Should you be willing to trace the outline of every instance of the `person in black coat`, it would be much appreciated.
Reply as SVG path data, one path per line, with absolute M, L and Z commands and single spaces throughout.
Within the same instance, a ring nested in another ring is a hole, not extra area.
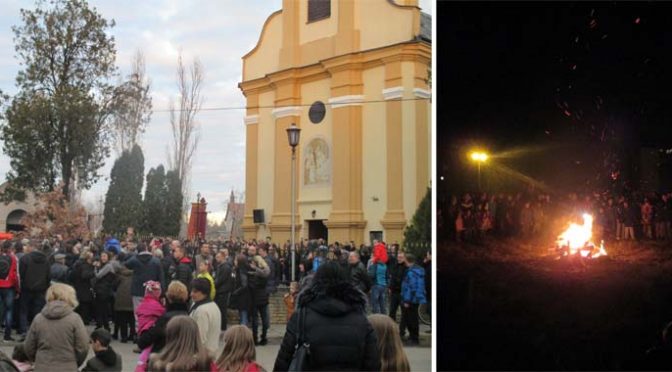
M 88 325 L 92 314 L 92 306 L 94 298 L 91 283 L 92 280 L 95 276 L 95 269 L 93 265 L 93 254 L 89 252 L 83 252 L 79 260 L 74 263 L 72 271 L 72 282 L 75 289 L 79 305 L 76 310 L 84 322 L 85 325 Z
M 248 275 L 248 283 L 251 293 L 252 304 L 251 305 L 252 329 L 255 344 L 262 345 L 267 345 L 267 331 L 270 326 L 269 301 L 269 293 L 267 289 L 268 274 L 271 272 L 269 267 L 262 268 L 263 265 L 267 265 L 261 256 L 256 256 L 250 260 L 251 269 Z M 262 321 L 262 327 L 261 340 L 258 339 L 259 316 Z
M 249 320 L 248 316 L 252 305 L 251 292 L 249 288 L 248 275 L 250 268 L 246 256 L 242 254 L 238 254 L 234 262 L 234 266 L 235 280 L 234 289 L 231 295 L 230 303 L 230 307 L 239 311 L 240 320 L 240 324 L 248 326 Z
M 180 315 L 188 315 L 189 308 L 187 302 L 189 298 L 189 294 L 185 285 L 178 281 L 172 281 L 168 287 L 165 295 L 167 303 L 166 311 L 156 322 L 151 328 L 144 332 L 138 337 L 137 342 L 138 347 L 142 350 L 152 345 L 152 353 L 159 353 L 165 345 L 166 327 L 169 321 L 174 317 Z
M 351 281 L 356 287 L 366 294 L 370 289 L 372 284 L 365 265 L 362 262 L 358 253 L 356 252 L 350 252 L 348 259 L 349 267 L 348 273 Z
M 400 251 L 397 255 L 396 259 L 391 258 L 388 265 L 390 276 L 388 287 L 390 292 L 390 307 L 389 316 L 396 321 L 398 310 L 402 304 L 401 291 L 402 282 L 406 274 L 406 269 L 405 254 Z M 403 337 L 405 333 L 405 329 L 400 329 L 400 336 Z
M 233 268 L 228 256 L 228 249 L 224 248 L 219 251 L 215 257 L 218 264 L 215 274 L 215 287 L 216 293 L 215 298 L 215 302 L 218 306 L 222 315 L 221 328 L 222 331 L 226 330 L 227 326 L 227 310 L 230 301 L 230 297 L 235 285 L 235 280 L 233 276 Z
M 308 287 L 301 291 L 297 300 L 298 307 L 290 319 L 273 369 L 275 371 L 287 371 L 294 355 L 299 329 L 299 317 L 303 311 L 304 321 L 304 341 L 310 345 L 310 356 L 306 370 L 341 371 L 380 371 L 381 367 L 376 335 L 366 316 L 365 309 L 367 301 L 366 296 L 351 283 L 345 271 L 336 262 L 326 262 L 319 267 Z
M 194 268 L 193 268 L 191 259 L 187 256 L 185 248 L 181 246 L 178 246 L 174 248 L 173 254 L 174 262 L 170 269 L 171 276 L 171 280 L 177 280 L 183 283 L 189 289 L 193 278 L 193 274 Z

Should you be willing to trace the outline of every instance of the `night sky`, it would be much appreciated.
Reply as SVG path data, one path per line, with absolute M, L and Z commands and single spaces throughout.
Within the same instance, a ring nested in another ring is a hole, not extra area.
M 534 146 L 541 147 L 571 143 L 581 146 L 602 146 L 603 154 L 644 147 L 668 148 L 672 143 L 672 96 L 672 4 L 607 2 L 597 3 L 519 3 L 501 2 L 479 3 L 438 1 L 437 135 L 438 141 L 439 173 L 447 171 L 447 154 L 466 144 L 483 144 L 495 151 L 506 151 L 517 146 Z

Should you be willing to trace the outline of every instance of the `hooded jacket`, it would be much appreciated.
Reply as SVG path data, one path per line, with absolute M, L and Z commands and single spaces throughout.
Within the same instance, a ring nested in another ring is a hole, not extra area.
M 118 372 L 122 370 L 122 360 L 121 356 L 114 351 L 110 345 L 106 350 L 103 350 L 95 353 L 95 357 L 90 359 L 89 360 L 86 365 L 82 372 L 106 371 L 109 372 Z
M 299 322 L 300 308 L 305 307 L 305 324 L 304 331 L 305 339 L 310 345 L 310 358 L 308 362 L 308 370 L 317 371 L 380 371 L 380 360 L 375 333 L 365 314 L 366 296 L 351 283 L 347 282 L 331 283 L 323 283 L 313 280 L 309 286 L 301 293 L 297 301 L 299 306 L 290 319 L 273 369 L 275 371 L 287 371 L 292 360 L 299 331 Z
M 21 280 L 21 289 L 36 292 L 46 291 L 50 284 L 50 265 L 47 256 L 42 251 L 36 250 L 22 257 L 19 263 L 19 273 Z
M 415 264 L 408 268 L 408 269 L 402 283 L 402 299 L 404 303 L 419 304 L 426 304 L 425 284 L 424 281 L 425 276 L 425 272 L 423 268 Z
M 29 360 L 34 361 L 34 367 L 36 371 L 76 371 L 85 360 L 88 353 L 89 343 L 88 333 L 79 315 L 73 311 L 72 307 L 62 301 L 52 301 L 46 304 L 33 321 L 24 342 L 25 351 Z
M 166 310 L 156 297 L 151 294 L 147 294 L 137 308 L 136 313 L 138 325 L 137 333 L 140 334 L 148 330 L 155 324 L 158 319 L 166 313 Z
M 152 280 L 161 283 L 161 287 L 165 288 L 163 268 L 160 261 L 149 252 L 141 252 L 141 253 L 132 257 L 125 262 L 125 266 L 133 271 L 133 279 L 131 287 L 131 296 L 140 297 L 144 296 L 144 289 L 143 284 L 148 281 Z

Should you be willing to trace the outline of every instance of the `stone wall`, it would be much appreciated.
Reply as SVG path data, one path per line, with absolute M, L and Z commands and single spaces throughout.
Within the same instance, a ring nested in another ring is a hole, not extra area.
M 286 324 L 287 320 L 287 309 L 283 300 L 285 294 L 289 293 L 289 288 L 286 286 L 279 286 L 276 293 L 272 294 L 269 298 L 269 306 L 270 320 L 271 324 Z M 237 310 L 228 309 L 228 324 L 239 324 L 239 316 Z

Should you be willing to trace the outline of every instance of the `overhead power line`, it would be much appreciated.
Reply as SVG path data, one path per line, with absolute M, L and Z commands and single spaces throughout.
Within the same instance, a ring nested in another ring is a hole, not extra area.
M 198 111 L 226 111 L 235 110 L 258 109 L 273 109 L 289 107 L 310 107 L 312 103 L 308 104 L 304 104 L 286 105 L 277 106 L 273 105 L 265 106 L 232 106 L 202 108 Z M 431 98 L 408 98 L 406 99 L 384 100 L 367 100 L 356 103 L 359 104 L 365 104 L 380 103 L 392 101 L 413 101 L 428 100 Z M 153 110 L 154 113 L 159 112 L 170 112 L 170 109 L 162 109 L 158 110 Z M 323 103 L 327 106 L 337 105 L 341 105 L 344 103 Z M 178 109 L 174 109 L 175 112 L 179 112 L 183 110 Z

